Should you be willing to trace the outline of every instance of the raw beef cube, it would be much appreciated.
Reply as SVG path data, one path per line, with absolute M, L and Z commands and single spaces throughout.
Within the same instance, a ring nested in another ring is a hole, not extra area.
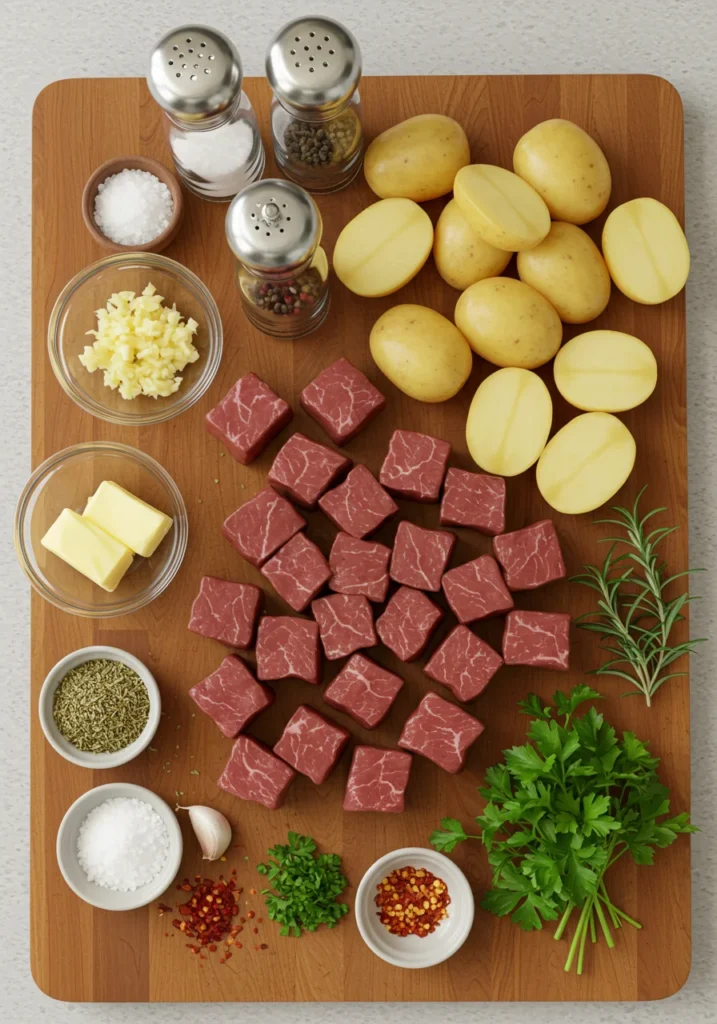
M 552 581 L 566 577 L 566 570 L 557 534 L 551 520 L 542 520 L 522 529 L 493 538 L 493 546 L 496 557 L 501 564 L 506 582 L 511 591 L 534 589 Z
M 318 422 L 337 446 L 345 444 L 358 434 L 385 406 L 385 398 L 363 373 L 346 358 L 341 358 L 324 370 L 301 393 L 300 402 L 305 411 Z
M 300 433 L 294 433 L 278 452 L 268 474 L 268 481 L 276 490 L 306 507 L 313 508 L 320 497 L 351 464 L 351 460 L 324 445 L 311 440 Z
M 366 596 L 336 594 L 312 602 L 312 612 L 319 626 L 320 635 L 325 655 L 330 660 L 345 657 L 362 648 L 375 646 L 378 642 L 374 626 L 371 606 Z
M 235 741 L 228 761 L 217 783 L 220 788 L 241 799 L 257 802 L 270 809 L 277 809 L 282 806 L 288 789 L 296 774 L 294 770 L 262 743 L 248 735 L 240 735 Z
M 492 647 L 479 638 L 467 626 L 460 625 L 455 627 L 436 650 L 425 666 L 424 671 L 432 679 L 448 687 L 457 699 L 464 702 L 471 701 L 479 695 L 504 661 Z
M 428 692 L 406 722 L 398 742 L 401 747 L 422 755 L 452 773 L 458 773 L 463 769 L 468 749 L 484 730 L 484 725 L 473 716 L 433 692 Z
M 312 707 L 301 705 L 288 722 L 279 740 L 274 747 L 274 752 L 294 768 L 311 779 L 315 784 L 321 784 L 329 777 L 350 737 L 350 732 L 322 715 Z
M 306 521 L 287 500 L 268 486 L 246 502 L 225 520 L 222 529 L 223 534 L 243 557 L 252 564 L 259 567 L 284 544 L 305 527 Z
M 362 539 L 380 527 L 383 522 L 398 511 L 398 506 L 365 466 L 357 465 L 348 475 L 345 481 L 337 487 L 329 491 L 319 499 L 319 506 L 336 526 L 354 538 Z
M 520 665 L 568 670 L 569 666 L 570 643 L 569 632 L 571 617 L 568 613 L 552 613 L 516 610 L 509 613 L 506 620 L 503 638 L 503 655 L 506 665 Z
M 213 719 L 221 731 L 228 737 L 234 737 L 259 714 L 274 702 L 275 696 L 271 689 L 257 682 L 247 665 L 237 656 L 227 656 L 218 669 L 190 690 L 189 694 L 202 711 Z
M 409 662 L 418 658 L 425 649 L 433 632 L 443 617 L 443 613 L 423 592 L 407 587 L 401 587 L 391 598 L 385 610 L 376 623 L 376 628 L 381 641 L 402 661 Z
M 332 576 L 329 582 L 330 589 L 338 593 L 365 596 L 371 601 L 380 603 L 385 600 L 389 585 L 388 565 L 392 550 L 381 543 L 358 540 L 344 533 L 338 533 L 334 541 L 329 556 L 329 564 L 332 571 Z
M 217 640 L 231 647 L 247 650 L 252 644 L 257 620 L 263 604 L 263 593 L 260 588 L 251 584 L 238 583 L 204 575 L 201 581 L 199 593 L 193 604 L 188 629 L 200 635 Z
M 505 512 L 506 490 L 505 478 L 471 472 L 449 467 L 446 477 L 440 512 L 440 524 L 470 527 L 490 536 L 502 533 L 505 528 Z
M 323 698 L 328 705 L 348 714 L 367 729 L 374 729 L 385 718 L 404 681 L 397 675 L 380 666 L 364 655 L 357 653 L 352 656 L 335 678 L 324 691 Z
M 291 407 L 279 397 L 255 373 L 249 373 L 238 381 L 219 404 L 205 416 L 206 429 L 221 441 L 236 460 L 245 465 L 251 463 L 274 437 L 291 421 L 293 414 Z
M 399 525 L 395 538 L 390 568 L 390 576 L 396 582 L 419 589 L 431 591 L 440 591 L 442 577 L 446 569 L 456 542 L 456 536 L 451 532 L 423 528 L 407 521 L 402 521 Z
M 260 620 L 256 647 L 257 673 L 259 680 L 265 681 L 295 678 L 314 684 L 319 684 L 320 668 L 320 657 L 318 625 L 310 619 L 285 616 L 265 616 Z
M 279 595 L 297 612 L 303 611 L 318 594 L 331 577 L 331 569 L 319 548 L 302 533 L 297 534 L 263 565 L 262 573 L 272 584 Z
M 354 750 L 346 788 L 343 807 L 347 811 L 372 811 L 398 813 L 404 811 L 404 797 L 409 779 L 412 761 L 412 756 L 401 751 L 362 745 L 357 745 Z
M 451 450 L 451 444 L 425 434 L 404 430 L 395 430 L 392 436 L 387 454 L 382 465 L 379 478 L 382 485 L 402 497 L 426 503 L 438 501 L 447 463 Z
M 485 555 L 461 565 L 444 574 L 442 584 L 445 596 L 453 612 L 460 623 L 464 624 L 505 613 L 513 607 L 513 600 L 505 585 L 497 562 L 490 555 Z

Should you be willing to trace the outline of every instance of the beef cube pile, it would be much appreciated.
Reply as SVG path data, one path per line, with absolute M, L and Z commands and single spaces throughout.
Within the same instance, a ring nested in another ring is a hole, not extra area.
M 559 539 L 551 520 L 542 520 L 506 534 L 506 486 L 504 478 L 448 467 L 451 444 L 426 434 L 400 429 L 393 431 L 378 477 L 330 446 L 296 431 L 275 452 L 265 487 L 224 521 L 222 532 L 241 556 L 261 573 L 292 612 L 308 614 L 262 614 L 264 593 L 255 585 L 205 575 L 192 607 L 189 629 L 239 652 L 255 646 L 256 672 L 237 654 L 228 654 L 216 670 L 189 691 L 196 704 L 234 744 L 218 785 L 229 793 L 272 809 L 280 807 L 297 772 L 320 786 L 334 770 L 351 739 L 351 731 L 308 703 L 300 704 L 271 749 L 244 732 L 252 721 L 274 702 L 274 686 L 288 679 L 316 686 L 322 679 L 322 661 L 342 661 L 322 695 L 323 703 L 368 731 L 376 729 L 390 713 L 405 681 L 364 651 L 381 645 L 405 664 L 423 656 L 448 609 L 455 621 L 424 663 L 425 676 L 446 689 L 454 701 L 429 690 L 406 718 L 395 750 L 357 741 L 352 752 L 343 806 L 346 811 L 402 812 L 414 754 L 423 756 L 451 774 L 463 770 L 469 749 L 484 730 L 481 721 L 459 705 L 476 700 L 503 665 L 562 670 L 569 668 L 569 614 L 515 609 L 518 595 L 566 577 Z M 294 417 L 290 406 L 253 373 L 245 375 L 206 417 L 206 427 L 242 465 L 252 462 Z M 301 392 L 300 405 L 337 446 L 346 444 L 385 407 L 385 398 L 359 369 L 344 357 L 326 369 Z M 452 566 L 457 538 L 453 529 L 429 529 L 402 518 L 390 546 L 369 538 L 401 512 L 395 499 L 440 505 L 440 526 L 474 530 L 491 538 L 492 552 Z M 307 523 L 296 505 L 322 513 L 337 530 L 327 557 L 306 533 Z M 473 622 L 505 616 L 501 654 L 469 628 Z

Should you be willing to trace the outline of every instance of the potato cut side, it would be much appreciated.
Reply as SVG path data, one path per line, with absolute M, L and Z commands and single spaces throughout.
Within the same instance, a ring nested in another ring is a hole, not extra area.
M 520 251 L 537 245 L 548 233 L 550 226 L 550 213 L 545 202 L 532 186 L 512 172 L 498 166 L 486 164 L 475 164 L 461 168 L 456 175 L 454 183 L 454 197 L 464 215 L 477 233 L 490 245 L 507 251 Z
M 603 253 L 611 276 L 616 285 L 629 299 L 644 304 L 659 304 L 678 294 L 684 286 L 690 270 L 690 253 L 684 233 L 675 215 L 663 204 L 651 198 L 638 198 L 625 203 L 611 212 L 604 225 L 602 240 Z
M 433 227 L 428 214 L 412 200 L 401 198 L 392 198 L 380 201 L 366 208 L 345 226 L 337 240 L 333 256 L 334 269 L 341 282 L 354 293 L 367 297 L 376 297 L 390 294 L 401 288 L 418 273 L 431 251 L 433 240 Z
M 493 373 L 482 382 L 475 394 L 467 417 L 466 438 L 470 454 L 479 467 L 489 473 L 505 476 L 515 476 L 525 471 L 537 461 L 547 441 L 552 423 L 552 402 L 546 385 L 534 372 L 518 368 L 504 368 Z
M 597 330 L 578 335 L 564 345 L 556 356 L 554 364 L 554 379 L 559 392 L 572 406 L 585 411 L 620 412 L 641 405 L 652 393 L 657 383 L 657 362 L 649 346 L 634 336 L 617 331 Z
M 612 498 L 628 478 L 634 466 L 636 451 L 634 438 L 626 426 L 615 416 L 602 412 L 589 412 L 578 416 L 566 424 L 548 443 L 539 459 L 536 473 L 538 487 L 545 501 L 558 511 L 567 514 L 580 514 L 596 509 Z

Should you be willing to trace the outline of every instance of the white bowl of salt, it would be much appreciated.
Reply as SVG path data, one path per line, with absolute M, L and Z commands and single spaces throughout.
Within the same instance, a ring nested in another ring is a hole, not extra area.
M 128 783 L 110 783 L 90 790 L 77 799 L 66 812 L 58 830 L 56 850 L 60 870 L 69 887 L 84 901 L 98 908 L 113 911 L 132 910 L 146 905 L 159 898 L 174 881 L 181 863 L 183 848 L 182 833 L 175 813 L 164 800 L 148 789 Z

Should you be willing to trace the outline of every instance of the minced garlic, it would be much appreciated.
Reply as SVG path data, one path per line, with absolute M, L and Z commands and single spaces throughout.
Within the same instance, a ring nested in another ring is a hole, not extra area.
M 141 395 L 152 397 L 167 397 L 178 390 L 183 378 L 179 375 L 187 365 L 200 359 L 192 339 L 198 328 L 197 322 L 191 318 L 184 322 L 184 316 L 173 306 L 169 309 L 150 282 L 139 297 L 132 290 L 112 294 L 105 308 L 96 311 L 97 330 L 87 331 L 97 339 L 91 346 L 86 346 L 79 359 L 90 373 L 98 369 L 104 370 L 104 385 L 117 390 L 124 399 L 133 399 Z

